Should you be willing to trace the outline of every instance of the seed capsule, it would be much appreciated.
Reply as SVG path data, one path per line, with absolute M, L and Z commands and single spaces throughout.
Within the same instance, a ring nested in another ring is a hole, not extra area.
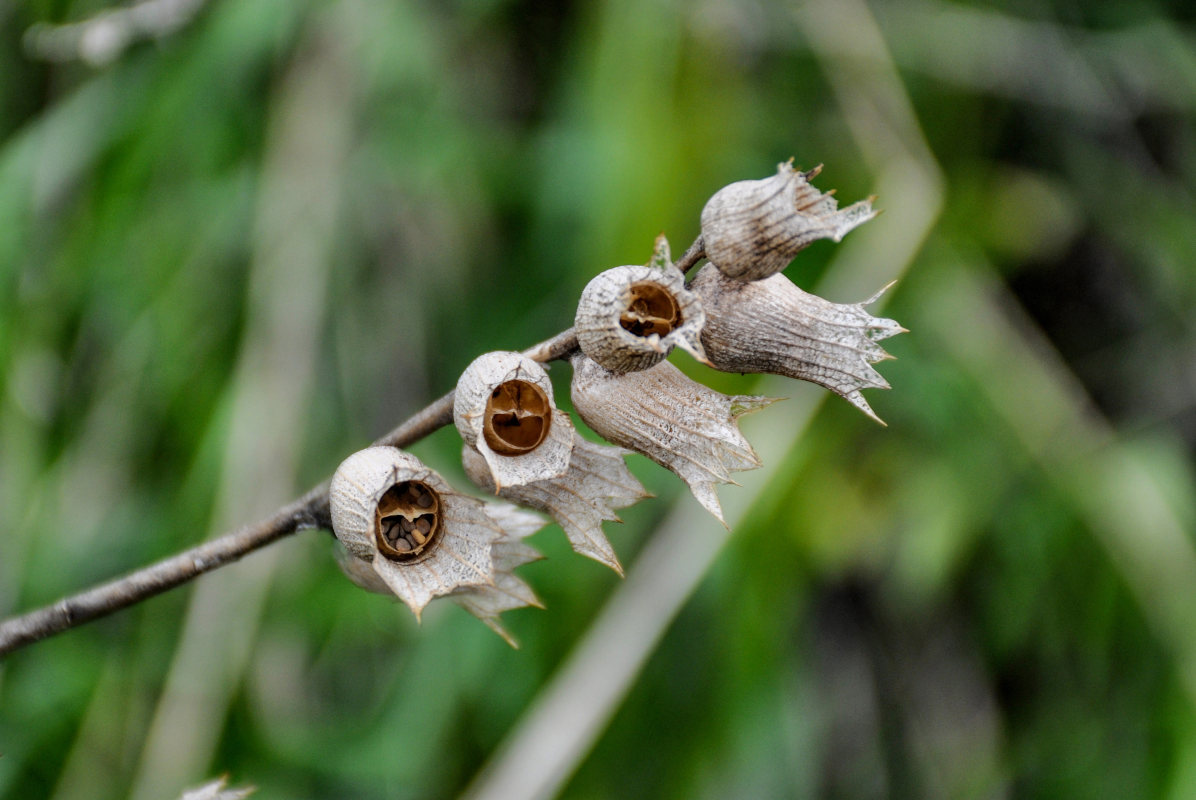
M 589 357 L 609 370 L 620 373 L 646 369 L 663 360 L 676 345 L 700 360 L 706 362 L 699 335 L 706 316 L 696 296 L 685 288 L 683 275 L 671 262 L 667 242 L 662 235 L 657 241 L 654 255 L 648 266 L 621 266 L 606 270 L 593 278 L 583 291 L 576 311 L 575 326 L 580 348 Z
M 520 485 L 562 474 L 567 469 L 573 441 L 573 428 L 568 416 L 554 407 L 552 384 L 543 366 L 520 353 L 497 351 L 481 356 L 473 361 L 459 378 L 454 399 L 454 421 L 463 440 L 481 453 L 489 468 L 496 486 Z
M 440 476 L 406 453 L 393 447 L 371 447 L 353 454 L 342 463 L 334 475 L 330 489 L 330 508 L 334 532 L 348 553 L 341 565 L 354 582 L 372 589 L 383 586 L 406 603 L 418 617 L 431 598 L 473 588 L 494 586 L 495 576 L 492 549 L 496 542 L 516 536 L 507 532 L 482 501 L 455 492 Z M 539 519 L 523 511 L 523 518 L 510 518 L 519 522 L 518 538 L 522 538 L 529 519 Z
M 892 358 L 877 342 L 906 330 L 893 320 L 871 316 L 863 307 L 877 299 L 884 290 L 861 303 L 837 304 L 803 291 L 782 274 L 749 283 L 728 278 L 716 268 L 708 264 L 700 270 L 692 286 L 710 312 L 702 339 L 714 368 L 728 372 L 777 374 L 813 382 L 838 394 L 878 422 L 883 423 L 860 393 L 863 388 L 890 388 L 888 383 L 870 364 Z
M 821 193 L 808 182 L 820 172 L 821 166 L 806 172 L 795 171 L 791 163 L 781 163 L 776 175 L 766 179 L 742 181 L 731 184 L 716 192 L 707 203 L 701 214 L 702 237 L 707 258 L 729 277 L 746 281 L 763 279 L 784 269 L 799 251 L 818 239 L 840 241 L 846 233 L 875 216 L 870 198 L 839 210 L 833 192 Z
M 612 547 L 601 529 L 602 521 L 619 521 L 614 509 L 626 507 L 649 495 L 623 462 L 628 450 L 589 442 L 576 433 L 568 471 L 560 476 L 519 486 L 505 487 L 498 491 L 499 496 L 520 504 L 546 512 L 559 522 L 574 550 L 607 565 L 622 575 L 622 568 Z M 463 448 L 462 461 L 467 475 L 481 488 L 493 492 L 495 488 L 480 454 L 467 445 Z
M 666 361 L 646 370 L 619 375 L 606 370 L 583 354 L 573 356 L 572 400 L 579 415 L 596 432 L 609 441 L 641 453 L 677 474 L 689 487 L 697 500 L 720 521 L 724 521 L 714 484 L 731 482 L 729 472 L 753 469 L 761 465 L 759 459 L 738 428 L 737 417 L 775 402 L 772 398 L 724 395 L 692 380 Z

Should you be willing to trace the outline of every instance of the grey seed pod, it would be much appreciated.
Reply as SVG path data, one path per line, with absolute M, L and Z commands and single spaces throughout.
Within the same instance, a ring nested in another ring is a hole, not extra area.
M 576 433 L 568 471 L 561 476 L 516 487 L 505 487 L 497 493 L 505 499 L 546 512 L 558 521 L 575 551 L 603 563 L 622 575 L 623 571 L 616 555 L 601 526 L 602 521 L 620 521 L 614 510 L 634 504 L 649 495 L 626 467 L 623 457 L 630 451 L 589 442 Z M 467 445 L 463 449 L 462 460 L 467 475 L 484 490 L 494 491 L 494 487 L 482 456 Z
M 468 586 L 452 590 L 451 599 L 477 617 L 513 647 L 519 646 L 498 620 L 503 611 L 528 606 L 543 608 L 542 604 L 530 587 L 512 572 L 516 567 L 540 559 L 541 554 L 522 540 L 543 526 L 543 519 L 507 503 L 486 503 L 482 509 L 501 533 L 491 548 L 493 571 L 493 585 Z M 371 563 L 350 555 L 342 546 L 336 550 L 337 561 L 345 575 L 359 587 L 375 593 L 390 595 L 395 594 Z M 485 463 L 479 465 L 485 471 Z
M 822 170 L 820 166 L 806 172 L 795 171 L 791 163 L 781 163 L 775 176 L 760 180 L 739 181 L 722 188 L 709 199 L 701 214 L 701 229 L 706 257 L 729 277 L 741 280 L 760 280 L 783 270 L 799 251 L 818 239 L 832 239 L 837 242 L 848 232 L 876 215 L 870 198 L 839 210 L 833 192 L 821 193 L 808 182 Z
M 542 365 L 517 352 L 497 351 L 481 355 L 471 363 L 459 378 L 454 397 L 454 421 L 463 440 L 482 454 L 493 476 L 494 485 L 501 487 L 519 485 L 560 475 L 567 469 L 573 442 L 573 427 L 568 415 L 555 408 L 551 381 Z
M 495 571 L 494 585 L 463 588 L 455 592 L 452 599 L 483 622 L 502 637 L 511 646 L 517 648 L 518 644 L 500 622 L 499 615 L 505 611 L 528 606 L 543 608 L 542 604 L 530 587 L 512 571 L 517 567 L 543 557 L 522 539 L 544 526 L 543 520 L 535 515 L 504 503 L 490 503 L 485 506 L 487 513 L 505 535 L 493 545 L 492 552 Z
M 439 475 L 405 452 L 393 447 L 371 447 L 351 455 L 338 467 L 330 486 L 330 507 L 334 532 L 351 558 L 368 563 L 385 586 L 411 608 L 417 619 L 430 599 L 467 588 L 495 585 L 492 547 L 508 535 L 480 500 L 455 492 Z M 357 584 L 377 589 L 377 581 L 362 579 L 363 567 L 360 563 L 345 571 Z
M 621 375 L 609 372 L 580 352 L 573 357 L 572 401 L 577 412 L 594 431 L 609 441 L 641 453 L 677 474 L 688 485 L 698 502 L 723 523 L 723 515 L 714 487 L 716 483 L 731 483 L 730 472 L 748 470 L 761 466 L 758 457 L 738 428 L 737 417 L 776 402 L 772 398 L 724 395 L 694 381 L 666 361 L 646 370 Z
M 696 296 L 685 288 L 683 275 L 670 261 L 667 242 L 662 235 L 657 241 L 656 252 L 649 266 L 622 266 L 609 269 L 594 277 L 584 289 L 577 308 L 575 326 L 580 348 L 589 357 L 609 370 L 620 373 L 646 369 L 662 361 L 676 345 L 700 361 L 707 361 L 699 337 L 706 315 Z
M 879 423 L 884 424 L 861 394 L 863 388 L 889 388 L 889 384 L 870 364 L 892 358 L 877 342 L 905 331 L 895 320 L 871 316 L 863 307 L 876 300 L 885 289 L 861 303 L 837 304 L 801 290 L 782 274 L 758 281 L 744 282 L 728 278 L 716 268 L 708 264 L 700 270 L 692 285 L 709 311 L 709 318 L 703 332 L 703 341 L 710 360 L 717 369 L 728 372 L 777 374 L 810 381 L 837 393 Z

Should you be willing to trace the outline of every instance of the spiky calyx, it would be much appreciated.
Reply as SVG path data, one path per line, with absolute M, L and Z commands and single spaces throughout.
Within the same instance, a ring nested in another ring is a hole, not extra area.
M 591 428 L 608 441 L 641 453 L 674 472 L 688 485 L 698 502 L 723 523 L 723 517 L 714 484 L 732 482 L 729 472 L 756 469 L 762 463 L 738 427 L 737 417 L 773 403 L 771 398 L 724 395 L 690 379 L 667 361 L 646 370 L 619 375 L 606 370 L 582 354 L 573 356 L 572 398 L 576 411 Z
M 711 197 L 701 213 L 701 231 L 707 258 L 730 278 L 747 281 L 760 280 L 783 270 L 798 252 L 818 239 L 841 240 L 846 233 L 875 216 L 870 198 L 839 210 L 832 192 L 822 193 L 808 182 L 820 172 L 821 166 L 806 172 L 795 170 L 791 163 L 781 163 L 776 174 L 766 179 L 741 181 L 726 186 Z
M 409 454 L 392 447 L 371 447 L 354 454 L 339 466 L 330 488 L 330 505 L 334 532 L 351 558 L 361 562 L 345 570 L 357 584 L 376 589 L 379 582 L 366 577 L 366 565 L 394 595 L 408 605 L 417 618 L 431 599 L 468 589 L 495 587 L 496 577 L 493 549 L 498 542 L 523 539 L 534 519 L 536 527 L 543 525 L 539 518 L 524 512 L 498 514 L 481 501 L 454 491 L 446 481 Z M 412 485 L 420 487 L 420 496 L 433 495 L 435 518 L 428 527 L 435 537 L 419 542 L 420 504 L 406 502 Z M 398 494 L 399 504 L 390 502 Z M 516 523 L 517 531 L 507 530 Z
M 782 274 L 749 283 L 728 278 L 712 264 L 701 268 L 692 286 L 710 312 L 703 334 L 703 342 L 711 362 L 717 369 L 728 372 L 777 374 L 813 382 L 835 392 L 883 425 L 861 393 L 862 388 L 889 388 L 888 382 L 870 365 L 891 357 L 877 342 L 906 331 L 894 320 L 872 316 L 863 307 L 877 299 L 887 287 L 861 303 L 837 304 L 801 290 Z
M 591 443 L 576 433 L 568 471 L 561 476 L 520 486 L 505 487 L 497 491 L 500 497 L 550 514 L 561 526 L 575 551 L 605 564 L 622 575 L 622 568 L 612 547 L 601 528 L 602 521 L 620 521 L 615 511 L 649 496 L 640 483 L 625 466 L 624 456 L 629 452 L 621 448 Z M 467 475 L 483 489 L 493 491 L 494 487 L 480 454 L 466 445 L 461 457 Z

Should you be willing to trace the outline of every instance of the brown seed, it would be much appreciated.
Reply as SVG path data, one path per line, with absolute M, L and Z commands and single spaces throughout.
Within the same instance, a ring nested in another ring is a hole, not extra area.
M 422 508 L 427 508 L 431 506 L 434 501 L 430 493 L 423 493 L 416 501 L 417 505 Z
M 400 523 L 403 531 L 408 533 L 414 528 L 414 523 L 409 519 L 403 518 Z
M 415 543 L 421 546 L 426 543 L 427 537 L 421 532 L 418 529 L 411 532 L 411 537 Z
M 421 517 L 416 521 L 415 526 L 418 531 L 423 534 L 427 534 L 431 528 L 431 523 L 427 515 Z
M 401 552 L 409 552 L 412 548 L 412 544 L 405 539 L 399 538 L 394 542 L 395 549 Z

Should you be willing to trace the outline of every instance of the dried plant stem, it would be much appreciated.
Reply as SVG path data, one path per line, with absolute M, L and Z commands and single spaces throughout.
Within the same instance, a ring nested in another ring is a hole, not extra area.
M 683 274 L 687 274 L 705 255 L 704 244 L 702 237 L 700 235 L 683 254 L 679 257 L 675 263 L 676 268 Z
M 0 657 L 32 643 L 135 604 L 237 560 L 249 553 L 300 530 L 330 527 L 328 488 L 330 482 L 325 481 L 263 520 L 228 533 L 117 579 L 60 600 L 48 606 L 0 622 Z M 453 395 L 450 391 L 409 418 L 374 444 L 406 447 L 453 422 Z M 525 355 L 539 362 L 567 359 L 577 348 L 576 336 L 572 327 L 526 350 Z

